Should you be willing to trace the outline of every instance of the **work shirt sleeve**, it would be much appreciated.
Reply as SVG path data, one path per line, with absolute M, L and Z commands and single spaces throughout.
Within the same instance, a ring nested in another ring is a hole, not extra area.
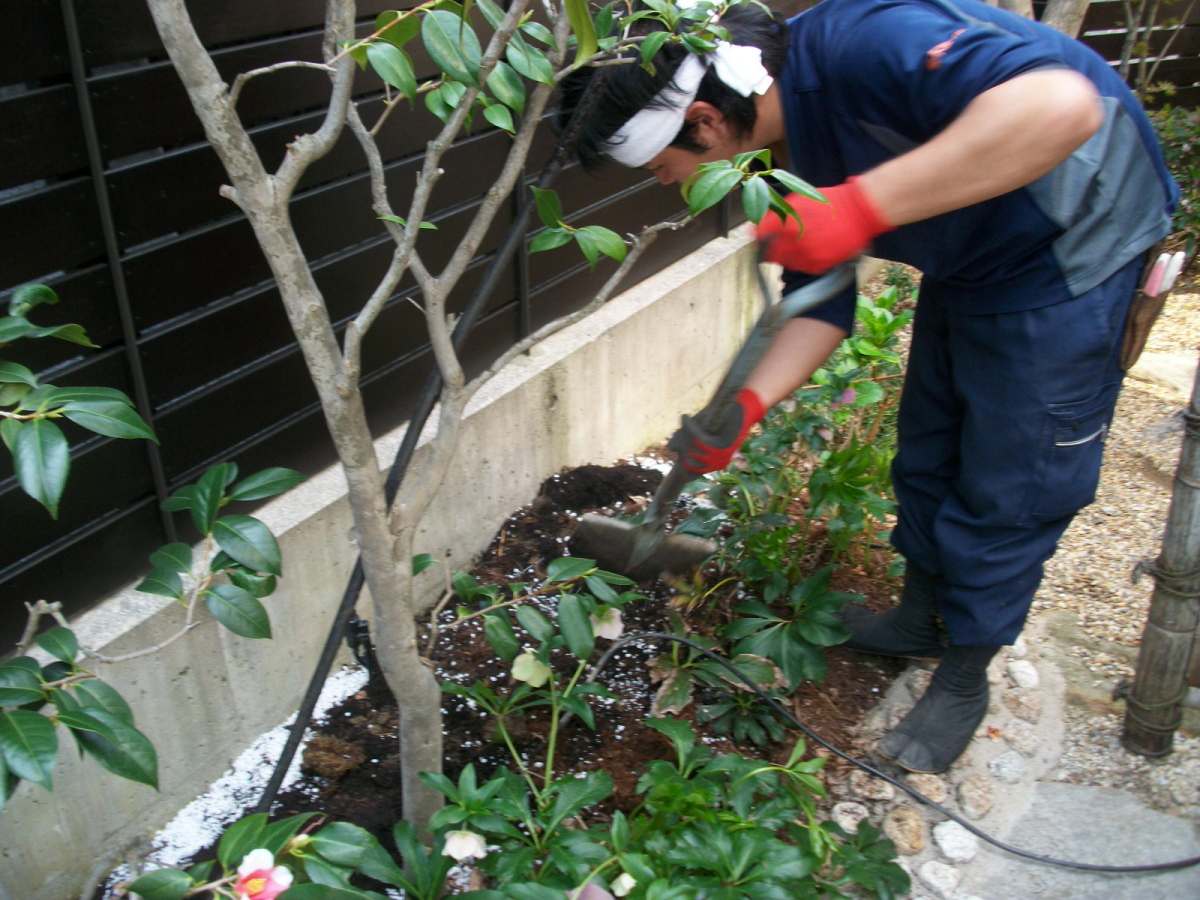
M 1003 25 L 967 14 L 948 0 L 887 0 L 872 5 L 840 34 L 838 50 L 829 57 L 831 68 L 822 74 L 828 89 L 840 93 L 844 109 L 856 110 L 861 121 L 887 128 L 918 144 L 931 138 L 952 122 L 980 94 L 1019 75 L 1039 69 L 1067 67 L 1054 44 L 1023 23 L 1006 19 Z

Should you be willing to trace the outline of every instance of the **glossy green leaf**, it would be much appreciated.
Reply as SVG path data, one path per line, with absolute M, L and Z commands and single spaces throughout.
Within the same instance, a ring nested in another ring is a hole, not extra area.
M 426 92 L 424 96 L 426 108 L 438 118 L 445 123 L 449 118 L 455 108 L 449 103 L 443 90 L 444 86 Z
M 360 864 L 367 849 L 375 842 L 369 833 L 360 827 L 344 822 L 337 822 L 329 825 L 312 835 L 311 848 L 327 861 L 335 865 L 353 868 Z
M 619 262 L 624 260 L 627 250 L 626 244 L 615 232 L 601 226 L 585 226 L 574 231 L 574 236 L 592 267 L 595 267 L 599 253 L 608 256 Z
M 773 169 L 770 175 L 789 191 L 820 202 L 827 202 L 826 198 L 817 190 L 805 181 L 785 170 L 779 169 Z
M 30 387 L 36 387 L 38 382 L 36 377 L 32 371 L 26 367 L 17 363 L 0 360 L 0 383 L 23 384 Z
M 530 246 L 530 254 L 558 248 L 573 241 L 572 232 L 564 228 L 547 228 L 532 239 Z
M 254 517 L 239 515 L 231 515 L 220 518 L 213 524 L 212 533 L 219 546 L 232 558 L 253 571 L 281 575 L 281 554 L 275 537 L 264 523 Z
M 742 181 L 743 174 L 739 169 L 731 168 L 709 168 L 685 185 L 683 193 L 692 215 L 696 215 L 720 202 L 726 196 Z
M 443 10 L 433 10 L 425 15 L 421 24 L 422 40 L 431 57 L 440 70 L 455 80 L 473 86 L 479 86 L 479 75 L 482 52 L 478 38 L 468 23 L 453 13 Z
M 8 418 L 0 419 L 0 438 L 11 453 L 15 443 L 16 436 L 23 423 L 18 420 Z
M 89 679 L 75 683 L 75 699 L 81 707 L 90 710 L 100 709 L 128 724 L 133 724 L 134 720 L 133 712 L 129 705 L 117 691 L 106 683 L 97 679 Z
M 307 823 L 320 814 L 316 812 L 307 812 L 287 817 L 277 822 L 269 824 L 262 830 L 258 846 L 276 855 L 284 849 L 290 839 L 298 833 Z
M 416 96 L 417 82 L 412 64 L 405 53 L 393 44 L 385 42 L 377 42 L 367 46 L 367 58 L 371 66 L 383 81 L 411 100 Z
M 39 305 L 55 305 L 60 301 L 54 290 L 44 284 L 34 283 L 22 285 L 16 288 L 10 298 L 8 308 L 9 315 L 21 317 L 27 316 L 30 311 Z
M 13 382 L 0 382 L 0 407 L 14 407 L 21 403 L 24 398 L 31 392 L 30 386 L 26 384 Z M 6 419 L 3 421 L 10 421 Z
M 268 817 L 266 813 L 255 813 L 240 819 L 228 828 L 222 836 L 217 846 L 217 857 L 222 866 L 228 870 L 235 869 L 249 852 L 261 847 L 261 839 L 266 827 Z
M 534 194 L 536 209 L 540 219 L 545 226 L 553 228 L 561 226 L 563 218 L 563 212 L 560 200 L 555 191 L 531 186 L 531 190 Z
M 646 35 L 642 42 L 640 49 L 640 54 L 642 62 L 644 66 L 652 66 L 651 61 L 668 39 L 672 36 L 670 32 L 664 31 L 655 31 Z
M 132 401 L 127 394 L 117 389 L 104 387 L 63 387 L 50 384 L 43 384 L 35 391 L 27 395 L 22 402 L 22 408 L 31 409 L 56 407 L 76 402 L 115 402 L 133 406 Z
M 591 17 L 587 0 L 564 0 L 572 31 L 577 39 L 577 51 L 574 66 L 577 67 L 588 61 L 597 51 L 597 37 L 594 24 Z
M 0 666 L 0 706 L 7 707 L 22 706 L 29 703 L 40 702 L 46 700 L 46 694 L 39 677 L 40 669 L 35 668 L 32 672 L 28 667 L 12 663 Z
M 220 508 L 225 489 L 228 464 L 219 464 L 207 470 L 195 484 L 191 499 L 190 511 L 194 525 L 202 535 L 207 535 L 211 532 Z
M 511 134 L 516 133 L 511 111 L 507 107 L 500 104 L 493 104 L 484 108 L 483 113 L 485 120 L 495 127 Z
M 384 215 L 378 217 L 380 220 L 394 223 L 403 228 L 407 228 L 407 219 L 396 215 Z M 423 222 L 418 225 L 418 230 L 437 230 L 437 226 L 430 222 Z
M 380 39 L 400 48 L 420 33 L 420 16 L 414 13 L 406 14 L 397 24 L 392 25 L 380 35 Z M 381 12 L 377 17 L 375 23 L 375 31 L 378 31 L 393 22 L 400 17 L 400 12 L 393 10 Z
M 553 50 L 557 45 L 553 33 L 546 26 L 539 22 L 531 21 L 520 26 L 520 31 L 531 38 L 541 42 Z
M 260 599 L 268 596 L 273 593 L 277 585 L 277 580 L 275 576 L 252 572 L 239 565 L 234 565 L 224 569 L 230 582 L 246 591 L 254 597 Z
M 419 575 L 436 562 L 435 558 L 430 554 L 415 554 L 412 559 L 412 575 Z
M 521 648 L 511 624 L 506 615 L 485 615 L 484 620 L 484 626 L 485 636 L 492 648 L 501 659 L 510 663 L 515 659 L 520 652 Z
M 769 189 L 766 183 L 760 178 L 752 177 L 742 183 L 742 198 L 743 208 L 750 222 L 759 223 L 769 208 Z
M 575 595 L 566 595 L 561 598 L 558 608 L 558 625 L 570 651 L 581 661 L 586 661 L 592 654 L 595 644 L 595 638 L 587 610 L 585 609 L 581 598 Z
M 269 617 L 262 603 L 245 590 L 235 585 L 214 585 L 203 596 L 207 607 L 217 621 L 234 633 L 240 636 L 253 639 L 265 639 L 271 636 Z
M 105 709 L 90 707 L 83 713 L 63 714 L 74 722 L 84 715 L 100 727 L 80 730 L 80 726 L 66 721 L 80 745 L 105 769 L 118 776 L 157 789 L 157 755 L 150 741 L 139 731 L 123 718 Z
M 525 103 L 525 92 L 524 85 L 520 77 L 509 64 L 501 60 L 497 62 L 493 70 L 489 75 L 487 81 L 487 87 L 498 100 L 519 114 L 524 113 Z
M 59 326 L 52 326 L 42 327 L 32 326 L 25 330 L 22 336 L 36 338 L 52 337 L 90 348 L 99 348 L 87 336 L 83 327 L 77 324 L 66 324 Z M 3 329 L 2 323 L 0 324 L 0 333 Z
M 516 608 L 516 617 L 521 626 L 536 640 L 543 643 L 552 639 L 555 633 L 555 629 L 547 617 L 532 606 L 523 605 Z
M 172 568 L 156 567 L 149 572 L 137 586 L 136 590 L 150 594 L 178 599 L 182 597 L 183 591 L 183 584 L 179 573 Z
M 262 499 L 284 493 L 304 481 L 306 476 L 299 472 L 288 468 L 274 467 L 263 470 L 240 481 L 229 492 L 229 499 L 243 501 Z
M 196 502 L 196 485 L 184 485 L 172 493 L 162 504 L 163 509 L 169 511 L 182 511 L 192 509 Z
M 57 518 L 59 504 L 70 468 L 69 446 L 66 438 L 58 427 L 49 421 L 39 420 L 21 422 L 12 444 L 13 461 L 18 481 L 24 491 L 44 506 L 53 518 Z
M 544 53 L 532 47 L 518 34 L 514 34 L 505 51 L 507 61 L 521 75 L 531 80 L 550 86 L 554 86 L 554 68 Z
M 340 888 L 313 882 L 295 885 L 289 888 L 286 895 L 282 895 L 283 900 L 369 900 L 369 895 L 357 890 Z
M 598 600 L 605 604 L 616 605 L 620 603 L 620 598 L 616 591 L 602 578 L 597 574 L 584 575 L 584 581 L 589 593 Z
M 591 572 L 597 567 L 594 560 L 576 557 L 564 556 L 550 562 L 546 568 L 546 584 L 568 581 Z
M 402 889 L 408 894 L 416 894 L 415 887 L 391 856 L 376 840 L 375 843 L 365 851 L 359 869 L 365 875 L 376 880 Z
M 332 890 L 352 890 L 349 880 L 352 869 L 335 866 L 312 854 L 306 854 L 303 859 L 303 863 L 305 874 L 312 883 L 324 886 Z
M 181 542 L 174 542 L 163 546 L 150 555 L 149 560 L 154 567 L 166 568 L 181 573 L 190 571 L 192 564 L 192 550 L 189 545 Z
M 64 626 L 58 626 L 46 632 L 38 635 L 35 639 L 38 646 L 55 658 L 69 664 L 73 663 L 79 652 L 79 644 L 73 632 Z
M 154 870 L 139 877 L 129 886 L 129 890 L 145 900 L 182 900 L 191 888 L 196 886 L 191 875 L 181 870 L 168 868 Z
M 13 710 L 0 714 L 0 751 L 10 772 L 21 778 L 31 781 L 49 790 L 52 786 L 52 773 L 58 746 L 58 741 L 53 724 L 43 716 L 27 710 Z
M 108 401 L 74 401 L 62 407 L 61 411 L 64 416 L 82 427 L 99 434 L 110 437 L 124 439 L 148 439 L 158 443 L 157 437 L 136 411 L 123 403 Z
M 550 812 L 550 821 L 546 830 L 551 831 L 562 821 L 607 798 L 613 791 L 612 777 L 605 772 L 593 772 L 581 779 L 570 776 L 563 784 Z

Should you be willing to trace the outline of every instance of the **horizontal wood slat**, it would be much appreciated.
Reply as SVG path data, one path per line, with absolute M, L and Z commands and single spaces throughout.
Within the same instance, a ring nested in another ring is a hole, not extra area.
M 59 0 L 0 0 L 0 19 L 4 24 L 4 52 L 0 54 L 0 86 L 64 77 L 69 74 L 70 66 Z
M 0 258 L 0 286 L 10 287 L 60 271 L 69 271 L 101 259 L 104 251 L 94 188 L 90 178 L 84 177 L 44 188 L 0 203 L 0 231 L 10 243 Z
M 75 175 L 87 169 L 87 156 L 74 86 L 67 84 L 30 91 L 0 100 L 0 159 L 4 163 L 0 170 L 0 191 L 35 181 Z

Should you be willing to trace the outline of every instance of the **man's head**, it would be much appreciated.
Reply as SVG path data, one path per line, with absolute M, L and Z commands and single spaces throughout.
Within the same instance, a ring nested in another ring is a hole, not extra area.
M 575 143 L 575 153 L 586 169 L 594 170 L 611 161 L 650 168 L 665 183 L 683 179 L 701 162 L 730 156 L 727 151 L 752 136 L 758 119 L 758 95 L 728 86 L 711 57 L 698 57 L 672 41 L 653 56 L 654 75 L 635 63 L 606 67 L 606 83 L 594 109 L 590 112 Z M 787 26 L 756 5 L 731 7 L 722 17 L 719 24 L 728 30 L 736 66 L 741 47 L 761 50 L 761 67 L 772 77 L 779 76 L 787 56 Z M 597 70 L 584 67 L 564 80 L 556 122 L 563 129 Z M 644 110 L 676 110 L 676 116 L 663 115 L 659 121 L 671 122 L 666 133 L 655 122 L 645 123 L 648 113 L 634 119 Z M 641 20 L 642 34 L 661 28 L 661 23 Z

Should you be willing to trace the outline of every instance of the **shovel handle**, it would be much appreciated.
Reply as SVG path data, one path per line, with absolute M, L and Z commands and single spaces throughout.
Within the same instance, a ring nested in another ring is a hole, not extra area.
M 765 307 L 754 327 L 736 356 L 708 406 L 697 415 L 697 421 L 704 430 L 713 431 L 722 422 L 729 407 L 785 322 L 831 299 L 851 284 L 855 277 L 855 262 L 850 262 L 787 294 L 777 303 L 771 301 L 771 293 L 760 266 L 756 265 L 755 270 L 764 299 Z M 648 530 L 660 528 L 669 510 L 686 484 L 697 476 L 677 461 L 659 487 L 645 513 L 642 526 Z

